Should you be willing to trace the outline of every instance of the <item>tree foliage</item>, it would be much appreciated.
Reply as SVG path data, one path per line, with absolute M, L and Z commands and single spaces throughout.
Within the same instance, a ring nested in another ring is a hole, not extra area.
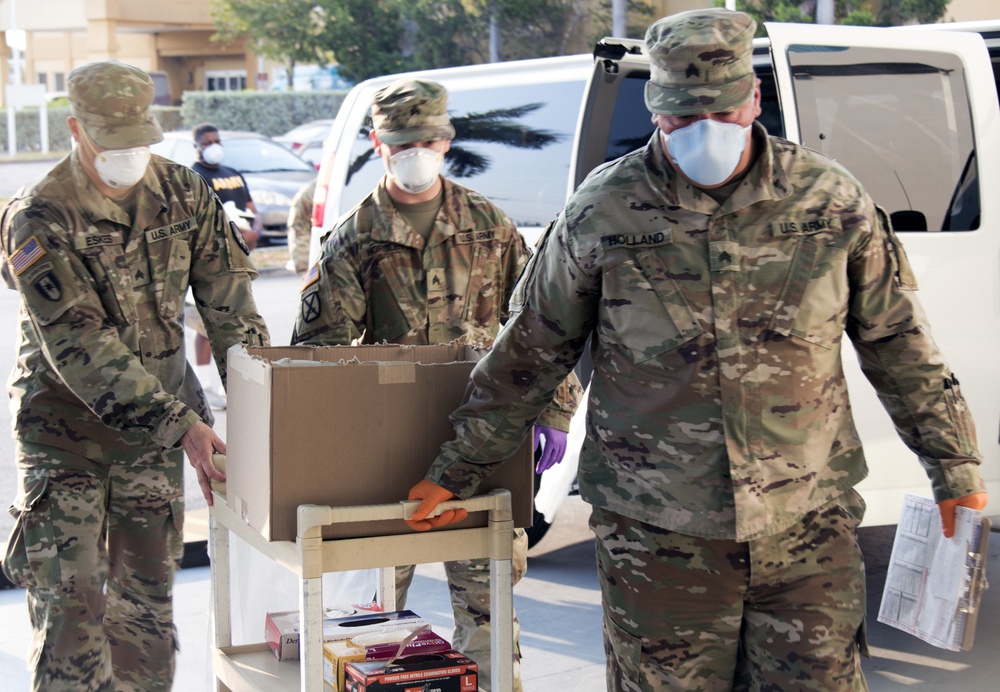
M 215 38 L 224 41 L 232 41 L 248 37 L 257 53 L 270 59 L 280 61 L 287 65 L 288 83 L 291 88 L 294 65 L 299 64 L 327 64 L 333 59 L 324 36 L 324 32 L 327 0 L 212 0 L 210 8 L 211 16 L 217 32 Z
M 944 15 L 950 0 L 834 0 L 834 19 L 837 24 L 875 26 L 895 26 L 913 23 L 932 23 L 941 19 Z M 817 0 L 803 0 L 799 3 L 792 0 L 737 0 L 737 8 L 751 14 L 761 24 L 765 21 L 801 23 L 814 23 L 816 19 Z M 724 0 L 712 0 L 715 6 L 724 6 Z M 764 35 L 763 26 L 758 26 L 758 35 Z

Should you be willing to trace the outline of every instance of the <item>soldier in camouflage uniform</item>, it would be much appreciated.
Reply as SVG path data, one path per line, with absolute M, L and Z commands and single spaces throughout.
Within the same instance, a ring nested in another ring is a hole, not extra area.
M 791 142 L 768 135 L 758 123 L 760 91 L 750 61 L 755 23 L 748 15 L 720 9 L 684 12 L 653 23 L 645 37 L 652 67 L 645 100 L 657 129 L 646 146 L 592 172 L 545 236 L 512 297 L 510 321 L 472 375 L 471 400 L 455 413 L 456 439 L 447 444 L 413 495 L 425 499 L 410 525 L 421 530 L 448 523 L 449 517 L 425 519 L 435 504 L 454 495 L 465 497 L 520 443 L 529 420 L 543 408 L 592 335 L 594 368 L 579 479 L 580 493 L 591 505 L 602 591 L 608 690 L 866 690 L 859 662 L 864 645 L 865 584 L 856 531 L 865 505 L 854 487 L 868 472 L 851 413 L 840 353 L 846 333 L 901 435 L 927 471 L 948 534 L 958 505 L 982 508 L 986 500 L 973 424 L 956 379 L 932 341 L 906 257 L 886 218 L 853 177 L 836 163 Z
M 508 217 L 485 198 L 439 175 L 442 160 L 455 133 L 446 110 L 447 94 L 443 86 L 429 81 L 403 80 L 374 94 L 372 142 L 388 171 L 375 190 L 335 225 L 325 242 L 319 260 L 304 279 L 292 344 L 335 345 L 357 343 L 444 344 L 457 340 L 490 345 L 507 316 L 507 304 L 516 280 L 530 256 L 524 240 Z M 489 559 L 445 563 L 455 618 L 454 647 L 479 663 L 481 689 L 490 690 Z M 573 376 L 562 385 L 561 396 L 538 420 L 546 450 L 565 449 L 566 432 L 580 395 L 579 382 Z M 526 570 L 527 539 L 524 530 L 516 530 L 514 546 L 514 583 Z M 411 566 L 397 568 L 397 606 L 402 609 L 415 568 Z M 520 691 L 518 629 L 515 617 L 515 689 Z
M 170 690 L 177 640 L 172 618 L 172 580 L 183 549 L 183 454 L 188 456 L 210 505 L 209 479 L 225 479 L 212 465 L 211 454 L 226 447 L 210 427 L 214 421 L 185 354 L 182 315 L 185 292 L 191 285 L 225 382 L 225 349 L 234 344 L 267 345 L 267 331 L 251 296 L 250 282 L 257 274 L 241 236 L 203 180 L 190 169 L 149 154 L 149 145 L 163 138 L 151 109 L 154 85 L 146 73 L 114 60 L 79 67 L 69 75 L 70 130 L 78 146 L 37 184 L 18 193 L 1 213 L 0 259 L 6 284 L 22 293 L 17 362 L 10 381 L 19 490 L 11 510 L 16 520 L 4 557 L 4 571 L 12 582 L 25 588 L 34 634 L 28 659 L 35 690 Z
M 301 188 L 293 198 L 289 211 L 287 223 L 288 233 L 287 237 L 288 251 L 290 256 L 289 267 L 297 273 L 304 273 L 308 268 L 309 249 L 311 236 L 313 203 L 317 182 L 316 178 Z

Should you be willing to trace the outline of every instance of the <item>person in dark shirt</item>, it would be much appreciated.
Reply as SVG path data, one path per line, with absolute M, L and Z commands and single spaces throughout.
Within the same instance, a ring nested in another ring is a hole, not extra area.
M 193 138 L 198 160 L 192 165 L 192 169 L 202 177 L 223 203 L 233 202 L 238 210 L 253 213 L 252 228 L 243 223 L 238 225 L 248 248 L 253 251 L 257 243 L 261 229 L 261 223 L 244 177 L 237 171 L 221 164 L 224 152 L 218 128 L 210 123 L 203 123 L 193 127 Z M 226 409 L 226 396 L 222 388 L 214 383 L 211 364 L 212 354 L 209 340 L 193 304 L 186 307 L 189 326 L 195 331 L 194 349 L 198 374 L 207 383 L 204 388 L 206 399 L 214 410 Z

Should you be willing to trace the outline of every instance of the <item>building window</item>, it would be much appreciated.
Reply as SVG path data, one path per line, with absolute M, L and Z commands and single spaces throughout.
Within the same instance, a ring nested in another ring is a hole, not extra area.
M 246 90 L 246 71 L 237 70 L 227 71 L 218 70 L 214 71 L 205 70 L 206 91 Z
M 55 83 L 54 90 L 57 91 L 65 91 L 65 78 L 63 72 L 54 72 L 53 74 Z
M 47 91 L 47 73 L 43 72 L 37 72 L 37 83 L 46 87 Z

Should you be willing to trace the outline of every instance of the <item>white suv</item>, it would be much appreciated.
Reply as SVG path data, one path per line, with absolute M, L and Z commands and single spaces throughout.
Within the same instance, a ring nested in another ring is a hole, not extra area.
M 976 420 L 985 461 L 982 468 L 992 500 L 985 513 L 1000 514 L 1000 270 L 1000 108 L 997 95 L 1000 70 L 1000 22 L 883 29 L 767 23 L 768 38 L 755 43 L 755 66 L 762 83 L 762 122 L 770 132 L 811 147 L 841 162 L 858 177 L 877 203 L 888 210 L 917 274 L 922 299 L 939 343 L 959 377 Z M 430 71 L 368 80 L 355 87 L 344 102 L 325 146 L 314 212 L 313 259 L 318 251 L 318 238 L 373 188 L 384 170 L 368 139 L 370 97 L 373 91 L 400 77 L 417 75 L 443 83 L 449 90 L 449 109 L 458 130 L 445 174 L 489 197 L 512 217 L 531 242 L 563 206 L 565 199 L 594 167 L 645 144 L 653 130 L 642 96 L 649 61 L 639 40 L 604 39 L 593 54 Z M 871 463 L 870 475 L 859 487 L 868 503 L 867 525 L 895 524 L 905 492 L 929 493 L 927 476 L 900 439 L 857 364 L 852 350 L 844 351 L 856 422 Z M 575 476 L 578 445 L 563 463 L 544 475 L 536 503 L 540 515 L 532 536 L 540 539 Z M 581 442 L 583 412 L 575 419 L 570 441 Z

